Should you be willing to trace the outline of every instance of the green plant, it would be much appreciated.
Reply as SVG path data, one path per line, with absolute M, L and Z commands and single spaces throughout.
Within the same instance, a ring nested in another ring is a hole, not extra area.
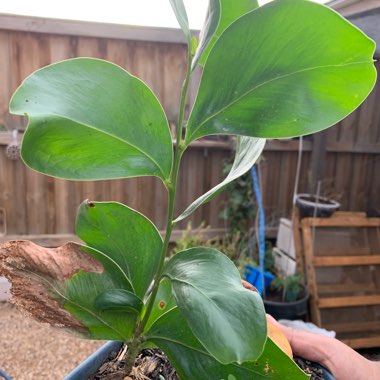
M 228 222 L 229 233 L 233 234 L 237 232 L 249 231 L 256 214 L 256 206 L 254 201 L 254 197 L 251 172 L 247 172 L 228 185 L 225 190 L 228 196 L 223 209 L 220 214 L 220 218 Z M 229 160 L 224 163 L 223 170 L 223 174 L 228 175 L 234 162 Z
M 302 282 L 302 277 L 300 273 L 290 276 L 280 277 L 276 277 L 272 282 L 270 286 L 277 291 L 282 292 L 282 301 L 287 302 L 292 302 L 298 300 L 302 295 L 304 288 Z
M 226 186 L 224 191 L 228 195 L 223 209 L 218 216 L 227 223 L 228 231 L 223 238 L 223 246 L 228 247 L 229 254 L 224 250 L 220 250 L 231 258 L 238 267 L 245 263 L 246 264 L 250 261 L 254 260 L 258 261 L 258 255 L 254 256 L 254 248 L 257 244 L 252 244 L 253 236 L 253 226 L 256 214 L 251 173 L 249 171 Z M 223 174 L 228 176 L 233 164 L 233 156 L 223 164 Z
M 197 247 L 201 246 L 214 247 L 217 243 L 217 239 L 210 239 L 203 235 L 203 230 L 209 227 L 205 227 L 205 223 L 202 222 L 200 226 L 194 229 L 191 222 L 189 222 L 186 227 L 186 228 L 181 237 L 177 240 L 175 242 L 174 248 L 172 249 L 171 254 L 172 255 L 188 249 Z
M 147 176 L 156 176 L 161 179 L 168 192 L 167 228 L 163 242 L 154 224 L 136 211 L 118 203 L 85 201 L 79 208 L 75 231 L 86 245 L 70 243 L 57 249 L 46 249 L 29 242 L 7 242 L 0 250 L 1 271 L 12 280 L 15 300 L 37 319 L 71 330 L 88 338 L 122 340 L 128 343 L 127 373 L 138 351 L 145 345 L 157 345 L 167 354 L 182 379 L 245 379 L 249 378 L 306 379 L 305 375 L 267 336 L 266 316 L 262 302 L 257 293 L 246 290 L 241 284 L 239 273 L 228 258 L 215 249 L 198 247 L 176 253 L 164 266 L 170 237 L 174 225 L 217 195 L 223 187 L 249 170 L 260 154 L 267 139 L 307 134 L 326 128 L 344 117 L 359 105 L 372 89 L 376 76 L 372 58 L 375 43 L 334 12 L 325 7 L 303 0 L 276 0 L 257 10 L 257 1 L 210 0 L 209 10 L 202 36 L 196 49 L 189 30 L 183 0 L 170 0 L 188 45 L 188 65 L 181 96 L 176 145 L 174 153 L 167 119 L 156 97 L 145 84 L 119 67 L 101 60 L 85 58 L 67 60 L 36 71 L 15 92 L 10 105 L 11 113 L 28 116 L 29 124 L 22 142 L 22 159 L 32 168 L 45 174 L 73 180 L 95 180 Z M 174 206 L 181 156 L 192 141 L 210 134 L 238 134 L 236 157 L 230 172 L 224 181 L 196 200 L 175 219 Z M 185 123 L 185 102 L 192 71 L 199 64 L 204 66 L 197 97 Z
M 257 263 L 251 258 L 240 251 L 240 247 L 242 243 L 241 235 L 243 234 L 236 231 L 233 235 L 229 232 L 223 236 L 217 236 L 213 238 L 208 238 L 204 235 L 202 230 L 209 228 L 205 226 L 204 222 L 196 229 L 191 228 L 193 223 L 189 222 L 186 229 L 181 237 L 175 243 L 175 245 L 171 252 L 172 255 L 187 249 L 202 246 L 216 249 L 219 251 L 224 253 L 235 265 L 242 276 L 245 271 L 245 266 L 248 264 L 257 265 Z

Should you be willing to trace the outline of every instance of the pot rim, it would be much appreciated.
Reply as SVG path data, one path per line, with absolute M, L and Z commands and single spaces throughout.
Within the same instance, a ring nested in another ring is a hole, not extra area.
M 335 200 L 324 197 L 317 197 L 321 200 L 323 200 L 329 202 L 330 204 L 309 201 L 301 198 L 304 197 L 315 197 L 315 195 L 306 193 L 301 193 L 296 195 L 296 201 L 300 203 L 301 204 L 316 208 L 323 209 L 321 208 L 328 209 L 335 209 L 340 207 L 341 206 L 339 202 L 335 201 Z
M 301 299 L 294 301 L 289 302 L 283 301 L 274 301 L 268 300 L 263 298 L 263 300 L 264 304 L 276 306 L 284 305 L 289 306 L 289 307 L 298 305 L 303 303 L 308 300 L 310 296 L 309 291 L 308 291 L 305 286 L 305 294 Z

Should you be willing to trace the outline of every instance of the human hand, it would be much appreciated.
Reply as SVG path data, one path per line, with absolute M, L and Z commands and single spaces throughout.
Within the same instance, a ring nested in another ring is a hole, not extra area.
M 336 339 L 305 331 L 295 329 L 281 325 L 272 316 L 267 315 L 268 324 L 272 324 L 278 328 L 284 333 L 288 340 L 295 356 L 318 363 L 328 369 L 334 376 L 338 380 L 380 380 L 380 363 L 370 361 L 365 358 L 343 343 Z
M 336 339 L 305 331 L 299 330 L 284 326 L 279 323 L 271 316 L 267 314 L 268 328 L 268 334 L 277 345 L 291 357 L 291 349 L 294 355 L 307 360 L 318 363 L 323 366 L 331 372 L 337 380 L 380 380 L 380 362 L 376 362 L 370 361 L 359 354 L 348 346 Z M 243 286 L 250 290 L 257 291 L 255 287 L 246 281 L 242 280 Z M 290 352 L 287 347 L 287 343 L 278 332 L 278 329 L 284 334 L 291 347 Z

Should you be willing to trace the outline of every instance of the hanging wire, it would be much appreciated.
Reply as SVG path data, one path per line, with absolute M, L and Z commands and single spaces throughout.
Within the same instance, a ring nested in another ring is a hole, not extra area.
M 256 170 L 257 165 L 254 165 L 251 169 L 252 176 L 253 180 L 253 186 L 256 199 L 258 207 L 259 229 L 259 234 L 256 234 L 258 240 L 259 254 L 259 261 L 260 281 L 261 283 L 258 289 L 260 293 L 264 296 L 265 294 L 264 270 L 265 250 L 265 216 L 262 201 L 259 178 L 258 179 L 257 168 Z
M 296 214 L 294 210 L 296 202 L 296 198 L 298 193 L 299 180 L 302 161 L 303 145 L 303 137 L 301 136 L 299 137 L 298 154 L 296 172 L 294 188 L 293 195 L 293 208 L 291 226 L 293 233 L 293 242 L 295 242 L 294 231 L 295 222 Z M 291 239 L 289 239 L 288 246 L 289 249 L 291 244 Z M 304 272 L 305 268 L 301 268 L 302 272 Z M 297 253 L 296 251 L 296 254 L 300 254 L 299 252 Z M 307 278 L 305 281 L 307 282 Z
M 298 191 L 299 180 L 300 174 L 300 170 L 302 161 L 303 141 L 303 137 L 301 136 L 300 135 L 299 140 L 298 153 L 297 164 L 295 182 L 293 194 L 293 206 L 294 206 L 296 202 L 296 198 Z
M 319 179 L 317 183 L 317 188 L 315 200 L 315 204 L 313 212 L 313 216 L 314 220 L 317 216 L 318 206 L 319 199 L 320 197 L 321 187 L 321 182 Z M 314 256 L 315 237 L 315 227 L 316 229 L 315 223 L 313 223 L 312 228 L 312 253 Z

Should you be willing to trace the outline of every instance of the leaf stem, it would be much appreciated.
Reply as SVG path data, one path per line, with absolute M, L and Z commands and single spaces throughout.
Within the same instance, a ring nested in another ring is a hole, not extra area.
M 191 48 L 192 47 L 188 46 L 187 65 L 187 69 L 186 76 L 184 82 L 182 86 L 180 106 L 178 121 L 177 130 L 177 137 L 176 141 L 177 145 L 177 150 L 180 145 L 182 145 L 183 139 L 182 133 L 183 131 L 184 118 L 186 106 L 186 102 L 188 90 L 189 85 L 192 73 L 191 68 L 192 55 L 191 54 Z

